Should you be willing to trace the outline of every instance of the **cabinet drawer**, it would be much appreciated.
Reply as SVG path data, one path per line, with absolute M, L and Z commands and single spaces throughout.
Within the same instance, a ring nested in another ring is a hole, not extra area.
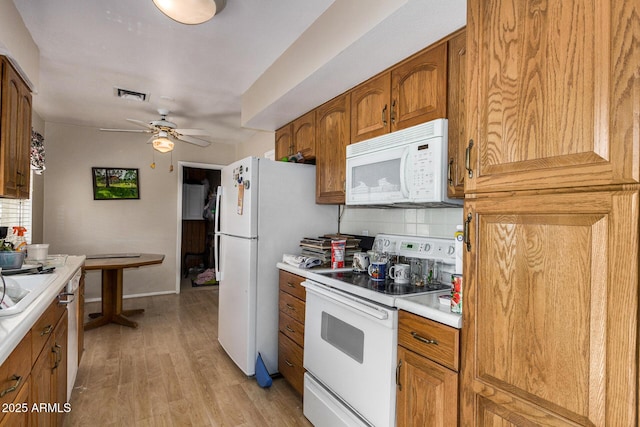
M 305 294 L 306 296 L 305 288 L 301 284 L 306 278 L 287 272 L 287 271 L 280 270 L 279 281 L 279 287 L 281 291 L 285 292 L 294 296 L 304 301 L 306 299 Z
M 279 315 L 279 331 L 287 336 L 300 346 L 304 348 L 304 325 L 286 314 L 280 310 Z
M 281 333 L 279 335 L 279 356 L 278 367 L 279 371 L 283 376 L 299 394 L 303 395 L 303 380 L 305 371 L 303 367 L 303 349 L 285 335 Z
M 305 302 L 298 299 L 289 294 L 284 292 L 280 292 L 279 303 L 279 310 L 283 312 L 295 320 L 301 323 L 305 323 Z
M 398 344 L 432 360 L 455 371 L 459 371 L 459 330 L 424 318 L 402 310 L 399 310 L 398 338 Z
M 0 394 L 6 393 L 0 399 L 0 404 L 13 402 L 26 382 L 31 370 L 31 332 L 28 332 L 18 345 L 12 352 L 4 363 L 0 367 Z M 13 387 L 17 387 L 12 391 L 7 391 Z
M 57 297 L 54 300 L 34 325 L 31 330 L 32 334 L 31 361 L 35 362 L 47 340 L 53 331 L 58 321 L 64 312 L 66 308 L 64 305 L 59 305 Z

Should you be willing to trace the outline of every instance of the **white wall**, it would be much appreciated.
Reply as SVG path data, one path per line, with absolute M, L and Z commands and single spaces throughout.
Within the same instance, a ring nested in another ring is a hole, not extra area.
M 34 173 L 33 176 L 31 199 L 32 199 L 32 217 L 31 238 L 31 243 L 43 243 L 44 196 L 44 186 L 45 174 L 40 175 Z M 37 132 L 44 136 L 45 122 L 34 112 L 32 116 L 32 128 Z M 46 160 L 46 138 L 45 140 L 45 162 Z
M 257 131 L 248 141 L 238 144 L 236 152 L 236 160 L 239 160 L 249 156 L 263 157 L 265 152 L 274 149 L 275 145 L 275 132 L 267 131 Z
M 340 232 L 347 234 L 367 234 L 371 236 L 381 233 L 391 234 L 418 235 L 436 237 L 453 238 L 457 225 L 463 224 L 463 213 L 462 208 L 430 208 L 408 209 L 390 209 L 352 208 L 346 207 L 342 217 Z
M 49 253 L 86 254 L 133 252 L 160 253 L 165 255 L 163 265 L 124 270 L 124 294 L 129 295 L 174 292 L 176 285 L 176 257 L 180 255 L 177 238 L 178 210 L 177 206 L 178 176 L 178 161 L 218 164 L 227 164 L 235 160 L 235 146 L 215 143 L 204 149 L 185 143 L 178 143 L 173 153 L 174 172 L 169 172 L 171 154 L 155 153 L 151 146 L 145 143 L 146 138 L 138 134 L 100 132 L 96 129 L 51 123 L 47 123 L 45 136 L 46 150 L 46 176 L 44 192 L 44 241 L 50 244 Z M 91 169 L 93 166 L 139 168 L 140 200 L 93 200 Z M 98 272 L 88 272 L 86 298 L 100 297 L 100 277 Z M 156 169 L 149 168 L 155 155 Z

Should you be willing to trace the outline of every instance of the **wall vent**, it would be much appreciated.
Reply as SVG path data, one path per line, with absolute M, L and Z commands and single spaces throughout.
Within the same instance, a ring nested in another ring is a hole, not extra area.
M 143 93 L 129 90 L 120 88 L 114 87 L 114 96 L 127 100 L 134 101 L 143 102 L 148 101 L 150 95 Z

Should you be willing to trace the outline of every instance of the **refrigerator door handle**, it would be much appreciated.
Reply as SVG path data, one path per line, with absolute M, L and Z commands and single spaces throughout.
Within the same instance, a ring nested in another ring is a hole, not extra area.
M 218 281 L 222 280 L 223 273 L 220 270 L 219 258 L 220 259 L 219 252 L 220 234 L 220 209 L 221 197 L 223 189 L 222 186 L 218 186 L 216 196 L 216 209 L 214 217 L 214 253 L 215 275 L 216 280 Z

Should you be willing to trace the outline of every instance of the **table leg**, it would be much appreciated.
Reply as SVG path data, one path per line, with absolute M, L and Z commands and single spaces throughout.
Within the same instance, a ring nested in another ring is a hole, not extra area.
M 138 326 L 137 322 L 129 320 L 125 316 L 143 313 L 145 309 L 122 310 L 123 298 L 123 269 L 106 269 L 102 271 L 102 313 L 93 313 L 88 316 L 93 319 L 84 325 L 84 330 L 89 330 L 110 323 L 114 323 L 134 328 Z

